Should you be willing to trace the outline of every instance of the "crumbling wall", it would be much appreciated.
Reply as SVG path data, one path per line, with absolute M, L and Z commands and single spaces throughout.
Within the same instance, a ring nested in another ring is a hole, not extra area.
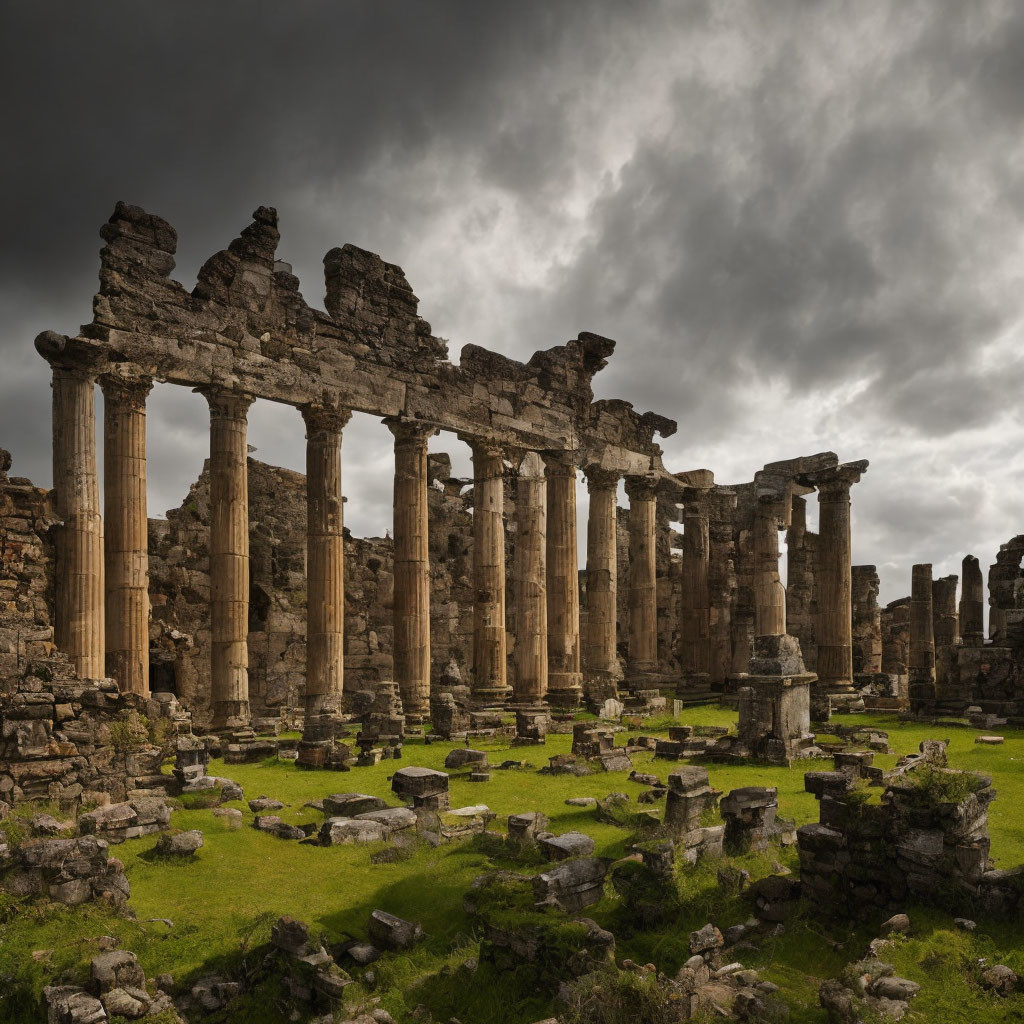
M 904 597 L 889 603 L 880 613 L 880 620 L 882 639 L 882 655 L 881 672 L 906 677 L 908 673 L 909 659 L 909 613 L 910 597 Z
M 882 672 L 882 639 L 881 610 L 877 601 L 880 583 L 875 565 L 852 566 L 852 614 L 853 674 L 876 674 Z
M 80 681 L 66 656 L 53 643 L 52 612 L 53 549 L 49 531 L 54 522 L 50 493 L 34 486 L 27 479 L 9 476 L 10 454 L 0 448 L 0 819 L 7 805 L 33 799 L 52 800 L 72 810 L 84 800 L 124 799 L 131 790 L 162 785 L 160 748 L 149 743 L 139 711 L 157 718 L 159 709 L 132 696 L 120 694 L 112 680 Z

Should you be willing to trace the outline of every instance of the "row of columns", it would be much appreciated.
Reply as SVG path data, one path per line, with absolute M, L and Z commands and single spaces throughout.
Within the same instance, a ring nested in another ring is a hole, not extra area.
M 146 400 L 152 381 L 100 377 L 104 398 L 105 515 L 100 512 L 94 405 L 95 372 L 53 364 L 54 470 L 56 510 L 64 525 L 57 539 L 56 641 L 83 678 L 115 677 L 122 689 L 148 695 L 148 524 L 146 500 Z M 586 471 L 591 500 L 587 534 L 589 611 L 586 637 L 581 637 L 576 536 L 576 470 L 570 455 L 528 453 L 522 458 L 517 505 L 517 700 L 578 704 L 585 674 L 599 683 L 614 682 L 619 675 L 616 647 L 616 494 L 620 474 L 594 467 Z M 239 729 L 249 721 L 248 680 L 249 533 L 247 475 L 247 415 L 253 397 L 215 388 L 202 389 L 210 410 L 211 703 L 214 728 Z M 349 410 L 309 407 L 302 410 L 307 437 L 307 715 L 333 715 L 340 711 L 344 688 L 344 561 L 341 441 Z M 394 665 L 408 714 L 426 714 L 430 695 L 430 586 L 427 501 L 427 441 L 435 428 L 416 423 L 386 420 L 395 437 L 395 622 Z M 502 702 L 511 694 L 506 679 L 504 483 L 504 452 L 490 444 L 474 440 L 474 652 L 472 690 L 480 702 Z M 629 635 L 630 669 L 639 676 L 657 669 L 654 480 L 631 477 Z

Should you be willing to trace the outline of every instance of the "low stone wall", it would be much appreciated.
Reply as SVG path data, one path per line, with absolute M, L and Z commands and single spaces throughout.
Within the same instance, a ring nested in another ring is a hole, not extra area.
M 820 821 L 797 830 L 803 896 L 821 907 L 833 907 L 844 916 L 856 916 L 901 906 L 908 898 L 958 911 L 964 903 L 980 904 L 995 912 L 1016 913 L 1020 905 L 1024 868 L 1003 871 L 993 870 L 990 862 L 987 808 L 996 795 L 988 776 L 933 767 L 922 762 L 919 766 L 888 782 L 880 803 L 868 802 L 869 791 L 854 786 L 848 775 L 844 784 L 841 773 L 809 773 L 807 789 L 820 797 Z

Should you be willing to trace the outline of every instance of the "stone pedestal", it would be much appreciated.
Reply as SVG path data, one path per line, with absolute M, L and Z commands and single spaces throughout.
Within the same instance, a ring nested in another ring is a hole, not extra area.
M 427 443 L 435 428 L 414 423 L 387 422 L 395 438 L 394 520 L 394 672 L 399 685 L 407 717 L 419 721 L 429 714 L 430 686 L 430 572 L 428 546 L 427 463 Z
M 582 693 L 582 676 L 580 662 L 580 620 L 576 512 L 576 470 L 571 453 L 551 453 L 544 455 L 547 486 L 547 586 L 548 702 L 556 706 L 569 707 L 579 704 Z
M 496 445 L 474 439 L 472 443 L 474 474 L 473 519 L 474 629 L 473 671 L 471 689 L 474 702 L 480 705 L 501 703 L 507 700 L 510 692 L 506 679 L 504 501 L 503 480 L 504 474 L 503 453 Z
M 307 504 L 307 641 L 304 739 L 333 740 L 332 729 L 322 716 L 337 717 L 341 713 L 344 684 L 344 556 L 341 460 L 342 431 L 350 416 L 347 410 L 307 407 L 301 411 L 306 426 Z
M 932 567 L 930 563 L 914 565 L 912 569 L 912 587 L 909 620 L 909 650 L 908 685 L 911 711 L 915 713 L 929 713 L 935 706 L 935 662 L 933 624 L 932 585 Z
M 104 468 L 106 673 L 116 680 L 121 690 L 145 696 L 149 695 L 149 638 L 148 537 L 146 473 L 146 399 L 151 387 L 151 381 L 128 381 L 118 378 L 105 378 L 101 381 L 104 397 Z
M 590 499 L 588 516 L 586 577 L 587 601 L 586 631 L 583 640 L 583 663 L 584 685 L 588 700 L 596 704 L 615 696 L 621 675 L 617 653 L 617 577 L 616 520 L 618 472 L 605 470 L 598 467 L 588 467 L 585 472 Z
M 55 532 L 56 559 L 54 640 L 67 656 L 82 679 L 105 678 L 104 536 L 98 485 L 94 391 L 94 375 L 86 369 L 69 368 L 53 363 L 53 476 L 56 512 L 62 524 Z
M 630 501 L 629 526 L 630 577 L 629 596 L 629 635 L 627 683 L 633 689 L 658 672 L 657 631 L 656 548 L 655 541 L 656 505 L 656 481 L 650 477 L 626 477 L 626 491 Z
M 959 609 L 960 631 L 963 646 L 980 647 L 984 642 L 984 580 L 979 561 L 974 555 L 966 555 L 962 563 L 962 594 Z
M 515 582 L 516 606 L 515 656 L 517 669 L 514 696 L 516 703 L 535 704 L 544 700 L 548 687 L 548 673 L 547 546 L 546 532 L 547 512 L 547 483 L 541 458 L 537 453 L 530 452 L 524 456 L 519 468 L 516 503 Z
M 210 389 L 205 393 L 211 413 L 210 464 L 211 696 L 214 730 L 231 730 L 245 727 L 249 721 L 248 678 L 249 550 L 247 476 L 247 412 L 252 400 L 249 396 Z

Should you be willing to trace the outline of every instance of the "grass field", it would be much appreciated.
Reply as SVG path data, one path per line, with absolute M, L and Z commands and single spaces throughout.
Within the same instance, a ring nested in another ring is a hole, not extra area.
M 166 864 L 146 857 L 155 837 L 128 842 L 114 851 L 124 861 L 132 889 L 133 922 L 102 909 L 8 908 L 0 932 L 0 1020 L 41 1020 L 35 1001 L 43 985 L 65 972 L 82 974 L 95 950 L 95 936 L 112 935 L 139 955 L 148 976 L 169 971 L 182 986 L 205 973 L 235 968 L 243 952 L 266 942 L 271 921 L 286 912 L 319 928 L 329 943 L 365 936 L 368 914 L 377 907 L 421 922 L 428 938 L 411 953 L 386 957 L 374 965 L 375 983 L 352 986 L 353 1000 L 372 991 L 399 1021 L 424 1002 L 440 1021 L 454 1015 L 465 1024 L 526 1024 L 552 1014 L 549 1001 L 534 991 L 518 991 L 515 975 L 494 976 L 482 965 L 471 985 L 443 972 L 476 953 L 476 941 L 461 901 L 473 877 L 494 866 L 517 867 L 491 860 L 473 843 L 417 848 L 406 860 L 372 865 L 370 856 L 380 845 L 321 848 L 277 839 L 251 828 L 252 813 L 240 803 L 246 823 L 233 832 L 208 810 L 178 810 L 172 825 L 203 830 L 206 843 L 193 862 Z M 972 963 L 982 956 L 1024 972 L 1024 926 L 981 919 L 973 935 L 954 930 L 949 915 L 909 907 L 914 934 L 894 948 L 892 959 L 901 973 L 922 983 L 924 991 L 913 1006 L 916 1021 L 965 1022 L 1024 1020 L 1024 997 L 1000 1002 L 970 982 Z M 566 797 L 642 791 L 625 773 L 540 777 L 534 770 L 493 771 L 489 783 L 452 779 L 451 806 L 485 803 L 497 816 L 493 827 L 503 829 L 507 814 L 539 809 L 549 817 L 552 831 L 581 830 L 594 837 L 600 856 L 623 857 L 633 837 L 623 829 L 598 822 L 592 809 L 565 806 Z M 876 755 L 875 763 L 887 767 L 926 738 L 948 738 L 951 765 L 992 774 L 998 796 L 990 811 L 992 854 L 999 867 L 1024 862 L 1024 731 L 1003 730 L 1007 742 L 998 748 L 975 745 L 973 730 L 912 725 L 861 715 L 849 722 L 887 728 L 897 755 Z M 823 1022 L 817 1003 L 817 984 L 860 956 L 880 922 L 869 922 L 859 930 L 834 930 L 810 909 L 778 938 L 742 958 L 782 987 L 796 1022 Z M 266 794 L 287 804 L 280 816 L 293 823 L 322 821 L 323 815 L 303 804 L 333 792 L 357 791 L 392 798 L 388 776 L 410 763 L 441 769 L 452 744 L 409 739 L 402 759 L 345 773 L 305 772 L 284 761 L 227 767 L 215 761 L 209 771 L 241 782 L 247 799 Z M 716 884 L 717 863 L 679 872 L 685 910 L 680 918 L 660 930 L 629 934 L 612 891 L 586 913 L 617 933 L 617 954 L 673 972 L 688 956 L 687 933 L 711 920 L 722 928 L 751 916 L 741 900 L 724 896 Z M 745 785 L 777 785 L 781 814 L 802 824 L 817 820 L 817 801 L 803 790 L 803 772 L 831 767 L 831 762 L 813 761 L 789 769 L 750 765 L 710 765 L 711 784 L 724 792 Z M 570 746 L 571 736 L 549 736 L 546 746 L 508 748 L 506 744 L 479 742 L 496 764 L 509 757 L 538 766 Z M 225 1020 L 272 1022 L 287 1020 L 289 1008 L 270 989 L 237 1005 Z M 724 707 L 687 710 L 681 720 L 691 724 L 734 724 L 735 713 Z M 644 754 L 633 757 L 635 768 L 665 778 L 675 765 Z M 775 859 L 795 865 L 793 853 L 747 859 L 755 873 L 768 873 Z

